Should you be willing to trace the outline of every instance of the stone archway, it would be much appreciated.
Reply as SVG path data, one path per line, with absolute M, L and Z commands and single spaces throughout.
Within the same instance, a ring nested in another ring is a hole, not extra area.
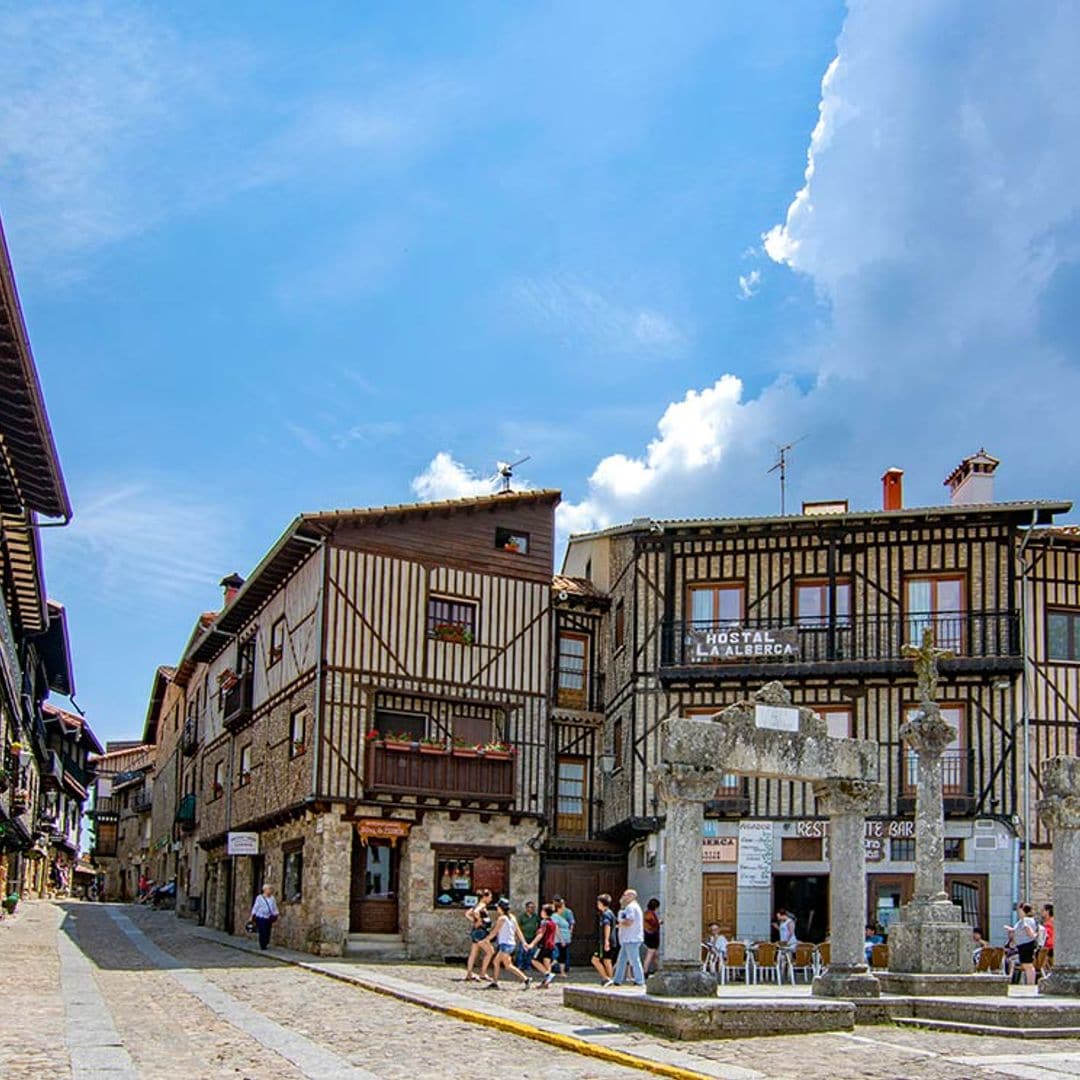
M 831 920 L 831 961 L 828 972 L 814 980 L 813 994 L 832 997 L 875 997 L 880 986 L 865 964 L 864 935 L 866 892 L 864 833 L 866 815 L 877 808 L 882 790 L 877 778 L 878 747 L 875 742 L 830 737 L 824 719 L 810 708 L 794 706 L 783 684 L 776 681 L 709 718 L 671 719 L 662 724 L 661 762 L 650 775 L 666 810 L 665 841 L 668 870 L 664 885 L 666 940 L 665 969 L 648 979 L 648 993 L 666 996 L 706 996 L 716 993 L 716 978 L 701 971 L 700 958 L 701 889 L 683 890 L 682 883 L 701 879 L 701 839 L 705 802 L 714 797 L 719 777 L 726 773 L 812 782 L 815 795 L 830 820 L 830 867 L 845 871 L 846 888 L 834 891 Z

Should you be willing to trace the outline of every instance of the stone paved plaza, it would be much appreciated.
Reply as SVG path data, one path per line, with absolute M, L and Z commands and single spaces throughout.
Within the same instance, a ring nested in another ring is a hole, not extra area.
M 294 965 L 300 954 L 257 955 L 167 914 L 129 906 L 35 903 L 0 925 L 0 971 L 21 1007 L 0 1017 L 0 1075 L 6 1078 L 205 1077 L 369 1077 L 448 1078 L 486 1076 L 543 1078 L 630 1077 L 650 1074 L 649 1061 L 677 1067 L 666 1075 L 705 1076 L 741 1080 L 787 1077 L 824 1078 L 1047 1078 L 1080 1076 L 1080 1040 L 1047 1040 L 1036 1044 L 880 1027 L 859 1027 L 857 1033 L 682 1044 L 607 1024 L 563 1006 L 559 990 L 523 992 L 509 985 L 498 994 L 461 982 L 458 968 L 423 965 L 380 966 L 341 961 L 322 962 L 329 972 L 474 1013 L 511 1017 L 540 1030 L 572 1032 L 585 1043 L 635 1055 L 639 1067 L 610 1062 L 454 1017 Z M 594 982 L 583 972 L 574 981 Z

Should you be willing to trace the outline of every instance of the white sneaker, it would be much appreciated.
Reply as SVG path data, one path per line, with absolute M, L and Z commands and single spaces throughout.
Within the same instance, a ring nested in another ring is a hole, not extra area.
M 608 979 L 602 983 L 602 987 L 606 988 L 615 986 L 616 985 L 613 979 Z

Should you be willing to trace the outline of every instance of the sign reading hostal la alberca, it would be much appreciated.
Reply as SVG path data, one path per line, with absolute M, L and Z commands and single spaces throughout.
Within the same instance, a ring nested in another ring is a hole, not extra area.
M 717 629 L 687 628 L 687 657 L 691 663 L 711 663 L 751 659 L 798 659 L 800 654 L 798 631 L 797 627 L 788 627 L 769 629 L 745 629 L 732 627 Z

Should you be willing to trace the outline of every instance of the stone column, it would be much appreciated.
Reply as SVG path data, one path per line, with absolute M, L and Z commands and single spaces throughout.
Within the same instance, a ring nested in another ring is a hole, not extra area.
M 1053 970 L 1039 984 L 1039 994 L 1080 996 L 1080 757 L 1062 756 L 1049 759 L 1042 767 L 1042 786 L 1046 797 L 1038 802 L 1039 815 L 1052 831 L 1053 856 L 1053 892 L 1055 941 Z
M 942 753 L 955 737 L 955 729 L 941 717 L 938 706 L 925 700 L 918 712 L 900 728 L 901 738 L 916 752 L 917 770 L 915 821 L 915 891 L 912 901 L 904 907 L 889 933 L 889 973 L 955 976 L 971 974 L 973 970 L 971 939 L 972 928 L 963 923 L 961 909 L 950 901 L 944 886 L 944 812 L 942 782 Z M 886 978 L 885 989 L 891 992 L 894 988 Z M 910 992 L 919 992 L 918 988 L 908 987 Z
M 880 993 L 879 981 L 868 969 L 865 959 L 866 875 L 865 868 L 865 818 L 880 804 L 881 784 L 866 781 L 835 779 L 815 783 L 812 787 L 820 808 L 829 815 L 830 905 L 830 963 L 827 972 L 815 978 L 812 993 L 818 996 L 853 998 L 877 997 Z
M 686 765 L 662 764 L 652 771 L 651 778 L 665 809 L 664 846 L 665 871 L 663 908 L 665 935 L 663 970 L 647 978 L 647 993 L 661 996 L 688 997 L 714 996 L 717 989 L 717 977 L 701 970 L 702 913 L 701 892 L 704 803 L 714 797 L 720 782 L 721 773 L 714 769 L 702 770 Z

